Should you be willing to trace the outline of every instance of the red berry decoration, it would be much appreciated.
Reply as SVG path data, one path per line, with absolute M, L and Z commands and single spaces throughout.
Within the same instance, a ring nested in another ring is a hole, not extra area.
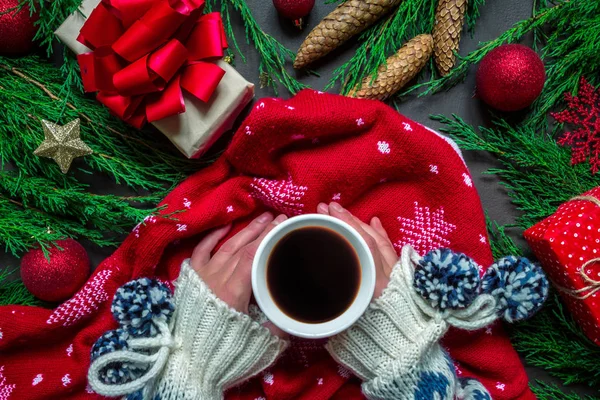
M 21 279 L 28 290 L 39 299 L 50 302 L 61 302 L 70 298 L 83 286 L 90 274 L 90 262 L 86 251 L 81 244 L 72 239 L 56 241 L 61 250 L 53 246 L 49 251 L 50 262 L 46 259 L 41 249 L 33 249 L 24 255 L 21 262 Z
M 315 4 L 315 0 L 273 0 L 273 3 L 279 14 L 286 18 L 293 20 L 295 25 L 299 28 L 302 28 L 303 23 L 302 18 L 307 16 L 311 11 Z
M 573 96 L 569 91 L 564 93 L 564 97 L 567 107 L 565 110 L 550 114 L 555 118 L 557 122 L 570 125 L 572 129 L 563 133 L 557 140 L 558 145 L 571 147 L 572 156 L 571 157 L 571 165 L 583 163 L 589 159 L 592 174 L 596 174 L 600 169 L 600 88 L 595 88 L 582 76 L 580 79 L 580 84 L 577 96 Z
M 30 17 L 30 11 L 28 7 L 23 7 L 20 11 L 12 10 L 19 5 L 20 0 L 0 0 L 0 55 L 6 55 L 23 54 L 29 52 L 33 46 L 33 38 L 37 29 L 34 25 L 36 17 Z
M 476 77 L 477 87 L 477 94 L 485 103 L 494 108 L 503 111 L 516 111 L 530 106 L 540 94 L 545 82 L 545 69 L 542 61 L 538 54 L 528 47 L 517 44 L 510 44 L 501 46 L 493 50 L 484 57 L 479 66 Z

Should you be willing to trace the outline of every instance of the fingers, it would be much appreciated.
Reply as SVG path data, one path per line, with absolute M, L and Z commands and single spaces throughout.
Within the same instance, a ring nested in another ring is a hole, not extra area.
M 376 236 L 379 236 L 375 229 L 369 225 L 357 219 L 357 221 L 360 225 L 362 229 L 374 239 L 376 239 L 375 240 L 377 244 L 377 240 Z M 357 218 L 355 217 L 354 217 L 355 219 Z
M 252 261 L 257 250 L 260 244 L 265 237 L 274 227 L 288 219 L 287 216 L 283 214 L 280 214 L 267 226 L 257 239 L 248 245 L 246 246 L 250 249 L 250 254 L 252 254 Z
M 356 218 L 349 212 L 343 208 L 340 204 L 335 202 L 331 202 L 329 206 L 329 214 L 347 223 L 357 230 L 370 247 L 372 251 L 375 250 L 376 245 L 374 240 L 363 228 L 360 221 Z
M 329 207 L 327 204 L 323 203 L 319 203 L 317 207 L 317 211 L 320 215 L 321 214 L 329 215 Z
M 392 268 L 396 263 L 398 259 L 398 256 L 389 237 L 387 233 L 383 227 L 379 218 L 377 217 L 373 217 L 370 226 L 371 230 L 370 234 L 372 235 L 375 240 L 378 247 L 385 261 L 384 265 L 388 268 L 390 268 L 390 270 L 385 272 L 390 273 Z
M 320 203 L 317 208 L 318 213 L 335 217 L 340 219 L 352 226 L 365 240 L 371 251 L 375 265 L 376 273 L 376 284 L 374 298 L 379 297 L 389 282 L 389 277 L 394 266 L 397 260 L 397 256 L 392 244 L 379 219 L 375 217 L 371 220 L 371 224 L 366 224 L 354 216 L 348 211 L 343 208 L 340 204 L 333 202 L 328 205 Z
M 228 240 L 223 244 L 210 261 L 208 267 L 210 269 L 219 269 L 236 255 L 239 250 L 256 239 L 264 230 L 273 219 L 272 213 L 266 212 L 253 220 L 250 224 Z
M 342 207 L 337 203 L 332 203 L 329 206 L 324 203 L 319 203 L 317 207 L 317 212 L 321 214 L 330 215 L 338 217 L 346 222 L 350 223 L 354 228 L 357 223 L 364 232 L 358 231 L 364 236 L 363 232 L 374 239 L 375 243 L 382 255 L 387 266 L 392 266 L 397 262 L 398 257 L 389 237 L 387 233 L 383 227 L 379 218 L 375 217 L 371 220 L 371 224 L 369 225 L 363 222 L 341 207 L 342 211 L 341 218 L 339 212 L 335 210 L 336 205 Z M 354 224 L 349 221 L 350 217 L 354 219 Z
M 197 271 L 208 263 L 210 259 L 211 253 L 219 242 L 227 235 L 231 228 L 231 224 L 215 229 L 207 234 L 194 249 L 191 258 L 191 265 L 193 269 Z
M 245 302 L 245 306 L 247 307 L 250 297 L 252 289 L 251 284 L 251 276 L 252 266 L 256 252 L 260 244 L 266 235 L 276 226 L 288 218 L 282 214 L 275 218 L 264 230 L 258 238 L 240 250 L 240 255 L 239 260 L 230 275 L 227 283 L 238 297 Z

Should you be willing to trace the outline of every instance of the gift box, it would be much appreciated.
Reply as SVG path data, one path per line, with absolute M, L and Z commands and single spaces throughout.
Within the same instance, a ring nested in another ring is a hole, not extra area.
M 167 0 L 141 0 L 128 2 L 109 0 L 84 0 L 79 10 L 68 17 L 55 32 L 62 42 L 77 54 L 86 91 L 98 92 L 97 98 L 115 114 L 136 127 L 141 127 L 146 121 L 150 122 L 171 140 L 178 149 L 189 158 L 199 157 L 226 131 L 231 129 L 237 117 L 254 96 L 254 85 L 246 80 L 230 65 L 219 59 L 226 44 L 220 17 L 215 13 L 201 15 L 203 0 L 187 1 L 173 10 Z
M 525 231 L 524 236 L 555 286 L 559 291 L 570 311 L 589 339 L 600 346 L 600 186 L 561 205 L 554 214 Z

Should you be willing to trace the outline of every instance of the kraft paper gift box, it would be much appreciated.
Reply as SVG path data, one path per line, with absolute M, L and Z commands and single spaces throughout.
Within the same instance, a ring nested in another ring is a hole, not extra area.
M 185 112 L 156 121 L 151 123 L 159 130 L 188 158 L 200 157 L 223 133 L 231 129 L 237 117 L 254 96 L 254 85 L 245 79 L 230 65 L 224 61 L 220 60 L 215 63 L 224 70 L 225 74 L 208 102 L 204 102 L 191 95 L 184 90 L 183 94 L 185 105 Z M 58 38 L 77 55 L 92 51 L 77 40 L 81 29 L 88 17 L 101 0 L 84 0 L 79 10 L 68 17 L 55 32 Z

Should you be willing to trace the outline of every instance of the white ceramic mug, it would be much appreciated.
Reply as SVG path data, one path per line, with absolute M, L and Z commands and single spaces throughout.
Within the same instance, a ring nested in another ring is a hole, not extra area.
M 254 295 L 258 305 L 270 321 L 284 331 L 296 336 L 306 338 L 322 338 L 334 335 L 350 327 L 365 311 L 372 299 L 375 287 L 376 275 L 373 257 L 366 242 L 355 229 L 348 224 L 334 217 L 318 214 L 306 214 L 288 219 L 271 230 L 260 244 L 253 262 L 252 271 L 252 286 Z M 320 323 L 308 323 L 296 320 L 287 315 L 279 308 L 268 290 L 267 277 L 267 265 L 271 254 L 276 244 L 291 231 L 308 227 L 321 227 L 333 230 L 347 240 L 355 250 L 360 264 L 360 286 L 353 302 L 342 314 L 331 320 Z

